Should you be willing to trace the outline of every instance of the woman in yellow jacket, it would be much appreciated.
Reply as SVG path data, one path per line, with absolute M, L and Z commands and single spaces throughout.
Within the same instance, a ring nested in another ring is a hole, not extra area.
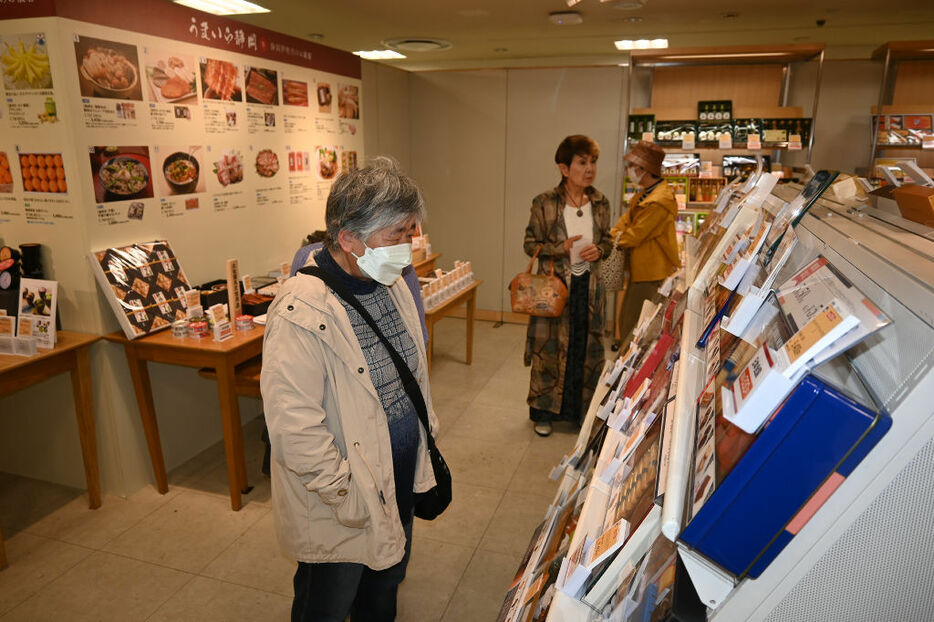
M 630 201 L 629 208 L 619 219 L 611 231 L 611 237 L 618 240 L 618 247 L 629 249 L 628 267 L 630 274 L 630 282 L 626 290 L 621 313 L 619 334 L 623 344 L 627 342 L 638 318 L 644 301 L 651 298 L 665 279 L 680 267 L 680 258 L 675 229 L 675 221 L 678 209 L 672 188 L 661 176 L 662 164 L 665 154 L 662 148 L 651 142 L 640 141 L 634 145 L 624 157 L 627 164 L 627 176 L 640 188 Z

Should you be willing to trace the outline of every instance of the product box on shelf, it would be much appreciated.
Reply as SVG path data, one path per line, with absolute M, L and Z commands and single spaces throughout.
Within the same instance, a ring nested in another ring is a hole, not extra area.
M 722 156 L 722 171 L 724 176 L 728 178 L 737 177 L 741 182 L 747 180 L 751 174 L 755 172 L 758 168 L 759 163 L 757 158 L 761 158 L 763 162 L 763 170 L 767 171 L 771 170 L 771 157 L 768 155 L 745 155 L 735 154 Z
M 710 100 L 708 101 L 698 101 L 698 120 L 715 122 L 730 121 L 732 117 L 732 100 Z
M 226 304 L 228 301 L 228 283 L 226 279 L 218 279 L 207 282 L 196 287 L 201 293 L 201 305 L 204 309 L 208 309 L 216 304 Z M 239 287 L 241 294 L 243 293 L 243 286 L 240 282 Z
M 654 133 L 655 129 L 655 114 L 650 114 L 640 115 L 629 115 L 628 137 L 630 141 L 640 141 L 645 133 Z
M 735 119 L 733 126 L 733 136 L 734 142 L 742 144 L 746 143 L 749 134 L 755 134 L 760 136 L 760 140 L 762 139 L 763 119 L 750 118 Z
M 901 214 L 905 219 L 913 221 L 929 227 L 934 227 L 934 188 L 917 185 L 906 185 L 894 189 L 893 194 Z
M 662 172 L 663 176 L 679 176 L 694 177 L 698 176 L 701 165 L 700 153 L 666 153 L 662 165 Z
M 662 145 L 680 146 L 683 140 L 690 137 L 696 139 L 697 134 L 697 122 L 693 120 L 683 120 L 681 121 L 657 121 L 655 128 L 655 136 L 656 142 Z
M 762 120 L 763 128 L 761 139 L 763 145 L 779 146 L 782 147 L 786 146 L 792 135 L 800 136 L 802 145 L 807 145 L 809 141 L 811 129 L 811 118 L 767 118 Z
M 697 143 L 712 146 L 718 146 L 721 137 L 728 137 L 732 140 L 733 125 L 728 121 L 710 121 L 706 122 L 702 121 L 698 123 L 697 134 Z

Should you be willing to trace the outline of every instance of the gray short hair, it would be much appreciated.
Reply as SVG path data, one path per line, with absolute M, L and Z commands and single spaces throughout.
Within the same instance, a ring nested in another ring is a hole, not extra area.
M 328 237 L 327 246 L 336 245 L 339 231 L 348 230 L 365 242 L 374 232 L 397 224 L 414 215 L 418 223 L 424 221 L 427 215 L 424 200 L 420 190 L 413 180 L 403 173 L 394 159 L 383 156 L 372 158 L 364 168 L 343 172 L 335 181 L 327 198 L 325 218 Z

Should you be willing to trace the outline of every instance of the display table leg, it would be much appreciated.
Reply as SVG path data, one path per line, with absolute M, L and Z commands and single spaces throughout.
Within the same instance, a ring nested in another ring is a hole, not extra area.
M 166 471 L 154 406 L 151 383 L 146 360 L 139 358 L 132 344 L 126 344 L 125 350 L 146 438 L 156 482 L 157 490 L 163 494 L 168 493 L 168 487 Z
M 218 390 L 223 428 L 231 504 L 231 508 L 236 511 L 242 507 L 241 493 L 249 492 L 248 477 L 246 472 L 243 442 L 238 400 L 236 392 L 234 366 L 225 358 L 218 361 L 215 367 L 217 371 Z
M 469 366 L 472 362 L 473 337 L 474 333 L 474 319 L 476 300 L 476 289 L 471 291 L 467 300 L 466 313 L 466 362 Z
M 5 551 L 3 540 L 2 532 L 0 532 L 0 571 L 8 567 L 8 563 Z
M 89 508 L 95 509 L 101 506 L 101 493 L 97 451 L 95 424 L 93 410 L 93 396 L 90 370 L 89 347 L 80 347 L 75 352 L 75 365 L 71 371 L 71 379 L 84 467 L 89 497 Z

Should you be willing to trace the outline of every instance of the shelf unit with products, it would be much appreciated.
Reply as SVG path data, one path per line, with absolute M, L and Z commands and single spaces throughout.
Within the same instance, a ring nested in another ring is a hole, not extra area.
M 872 58 L 883 63 L 883 75 L 880 86 L 878 103 L 871 111 L 871 155 L 866 176 L 886 181 L 888 177 L 880 168 L 885 167 L 896 181 L 901 182 L 907 172 L 898 164 L 911 161 L 922 168 L 934 168 L 934 40 L 889 42 L 874 50 Z
M 800 44 L 781 46 L 745 46 L 725 48 L 693 48 L 658 50 L 633 50 L 630 56 L 628 82 L 629 86 L 624 151 L 635 141 L 649 137 L 668 151 L 696 153 L 700 161 L 709 163 L 709 177 L 745 176 L 755 168 L 754 157 L 760 154 L 769 158 L 769 165 L 780 162 L 782 150 L 806 149 L 809 163 L 814 141 L 814 119 L 818 103 L 824 52 L 824 44 Z M 805 117 L 802 107 L 789 105 L 790 78 L 794 63 L 818 62 L 810 117 Z M 633 91 L 642 80 L 637 79 L 636 72 L 651 71 L 648 107 L 635 107 Z M 754 162 L 743 170 L 736 164 L 723 162 L 727 157 L 746 157 Z
M 752 176 L 744 187 L 729 187 L 706 229 L 688 245 L 688 262 L 646 304 L 628 350 L 606 366 L 574 447 L 551 474 L 560 484 L 554 503 L 536 532 L 501 613 L 501 620 L 544 619 L 556 622 L 610 620 L 922 619 L 934 580 L 926 570 L 934 544 L 917 522 L 934 495 L 934 417 L 927 401 L 934 384 L 934 242 L 911 223 L 861 204 L 840 204 L 822 197 L 837 174 L 820 170 L 805 186 L 777 185 L 770 174 Z

